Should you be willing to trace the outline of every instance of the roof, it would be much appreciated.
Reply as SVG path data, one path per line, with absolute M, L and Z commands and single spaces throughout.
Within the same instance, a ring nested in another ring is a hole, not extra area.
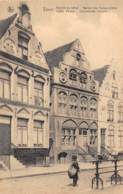
M 94 70 L 93 69 L 95 81 L 96 79 L 99 83 L 99 85 L 100 87 L 106 75 L 107 71 L 109 67 L 109 65 L 106 65 L 102 67 Z
M 1 20 L 0 21 L 0 38 L 2 38 L 2 37 L 5 33 L 16 17 L 18 15 L 16 13 L 11 16 L 5 19 Z
M 70 50 L 72 45 L 73 45 L 75 41 L 73 41 L 67 44 L 62 46 L 50 51 L 46 52 L 45 55 L 47 62 L 50 68 L 52 69 L 52 67 L 58 66 L 60 61 L 63 61 L 63 58 L 64 54 Z

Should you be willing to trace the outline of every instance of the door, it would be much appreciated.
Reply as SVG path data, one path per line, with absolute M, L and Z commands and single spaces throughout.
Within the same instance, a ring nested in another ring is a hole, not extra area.
M 11 129 L 10 118 L 8 117 L 0 117 L 0 155 L 8 155 L 10 154 L 11 142 Z

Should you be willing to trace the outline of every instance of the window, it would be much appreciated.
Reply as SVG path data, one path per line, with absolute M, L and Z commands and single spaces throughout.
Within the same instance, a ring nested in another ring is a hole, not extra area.
M 114 105 L 112 101 L 109 101 L 108 104 L 108 116 L 107 121 L 113 121 L 114 119 Z
M 27 139 L 28 131 L 28 120 L 26 119 L 18 118 L 17 122 L 17 126 L 18 138 L 18 145 L 22 147 L 26 147 L 27 146 L 28 138 Z
M 76 70 L 72 69 L 71 69 L 69 73 L 69 78 L 72 80 L 76 81 L 77 79 L 77 74 Z
M 10 83 L 10 73 L 9 73 L 5 71 L 0 70 L 0 97 L 3 98 L 10 99 L 11 84 Z
M 123 147 L 123 129 L 121 130 L 120 128 L 119 133 L 119 147 Z
M 60 91 L 58 95 L 58 104 L 59 112 L 62 113 L 66 113 L 67 109 L 66 111 L 67 107 L 67 95 L 64 91 Z
M 87 108 L 87 98 L 86 97 L 82 97 L 81 100 L 81 115 L 82 117 L 86 117 L 87 115 L 87 111 L 88 113 Z
M 23 103 L 27 103 L 28 101 L 28 79 L 25 77 L 18 75 L 18 101 L 22 102 Z
M 81 55 L 82 54 L 78 53 L 76 55 L 76 60 L 79 61 L 81 60 Z
M 62 144 L 71 145 L 75 145 L 76 141 L 76 125 L 72 120 L 68 120 L 70 121 L 66 121 L 63 125 L 62 130 Z
M 20 32 L 18 35 L 18 45 L 20 54 L 22 59 L 27 60 L 28 58 L 28 50 L 29 36 L 24 33 Z
M 36 81 L 35 79 L 34 86 L 34 97 L 35 105 L 43 106 L 44 104 L 44 83 L 39 81 Z
M 34 140 L 34 146 L 35 146 L 39 147 L 43 145 L 43 135 L 44 125 L 44 121 L 35 120 L 34 123 L 34 136 L 33 134 Z
M 119 118 L 119 122 L 123 122 L 123 104 L 121 102 L 118 107 L 118 112 Z
M 109 129 L 109 135 L 108 133 L 109 141 L 109 145 L 111 148 L 114 147 L 114 130 L 113 126 L 110 126 Z
M 63 128 L 62 131 L 62 143 L 65 144 L 75 145 L 75 140 L 76 138 L 75 131 L 74 127 L 73 129 L 71 128 Z
M 78 97 L 76 95 L 72 94 L 71 96 L 70 94 L 70 110 L 69 110 L 71 115 L 75 115 L 73 116 L 78 115 Z
M 113 71 L 113 80 L 117 79 L 116 78 L 116 73 L 117 72 Z
M 117 99 L 118 97 L 118 88 L 116 87 L 112 87 L 112 98 L 113 98 Z
M 90 102 L 90 117 L 94 119 L 98 118 L 97 117 L 97 100 L 95 99 L 91 99 Z
M 85 74 L 84 72 L 80 74 L 80 82 L 84 84 L 88 83 L 87 82 L 87 77 L 86 72 Z
M 90 129 L 90 144 L 93 145 L 96 143 L 97 137 L 97 130 L 95 129 Z

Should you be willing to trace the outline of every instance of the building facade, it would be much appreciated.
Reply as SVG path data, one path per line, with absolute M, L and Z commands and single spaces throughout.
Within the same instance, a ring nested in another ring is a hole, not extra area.
M 95 70 L 94 71 L 94 76 L 97 81 L 99 81 L 99 94 L 98 115 L 98 122 L 99 120 L 98 127 L 99 127 L 98 134 L 98 149 L 101 154 L 112 153 L 110 154 L 121 152 L 123 151 L 123 87 L 122 82 L 123 84 L 123 78 L 122 71 L 118 71 L 120 70 L 114 65 L 107 65 L 103 67 Z
M 19 8 L 19 13 L 11 15 L 10 17 L 0 21 L 0 158 L 5 164 L 11 168 L 17 164 L 21 166 L 21 163 L 25 164 L 32 163 L 43 162 L 48 155 L 49 143 L 49 105 L 50 83 L 50 71 L 44 56 L 41 43 L 37 39 L 32 29 L 31 22 L 31 15 L 28 7 L 26 4 L 22 4 Z
M 88 155 L 88 152 L 94 150 L 96 153 L 97 143 L 97 139 L 98 123 L 97 125 L 98 116 L 97 112 L 98 106 L 98 83 L 94 79 L 93 73 L 90 69 L 89 63 L 85 55 L 85 53 L 79 40 L 78 39 L 74 41 L 51 51 L 45 53 L 46 58 L 49 65 L 52 73 L 51 86 L 51 102 L 50 125 L 50 135 L 53 140 L 53 148 L 51 154 L 51 158 L 56 161 L 60 161 L 64 160 L 69 161 L 73 153 L 78 154 L 80 160 L 86 159 L 84 155 Z

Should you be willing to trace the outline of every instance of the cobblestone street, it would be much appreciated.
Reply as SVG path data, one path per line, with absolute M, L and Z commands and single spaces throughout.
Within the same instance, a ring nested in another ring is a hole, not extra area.
M 79 179 L 78 186 L 76 187 L 72 187 L 71 182 L 66 173 L 60 174 L 48 175 L 32 177 L 17 179 L 4 180 L 0 182 L 0 189 L 1 193 L 6 194 L 94 194 L 98 193 L 107 194 L 111 193 L 114 194 L 118 193 L 121 194 L 123 190 L 123 185 L 110 185 L 109 179 L 110 175 L 102 176 L 102 177 L 104 181 L 104 189 L 102 190 L 91 189 L 91 180 L 94 174 L 94 171 L 85 171 L 80 173 L 80 177 Z

